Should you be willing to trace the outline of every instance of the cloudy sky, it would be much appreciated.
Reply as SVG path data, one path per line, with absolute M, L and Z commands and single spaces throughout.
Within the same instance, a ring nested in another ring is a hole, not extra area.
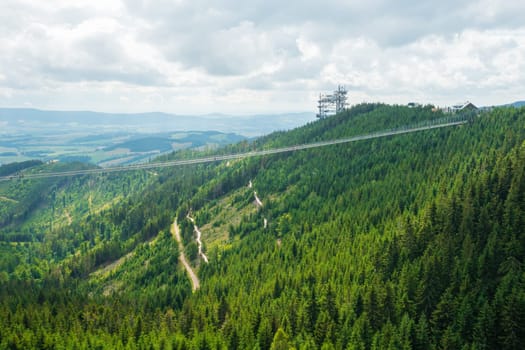
M 215 112 L 242 114 L 275 112 L 314 111 L 318 93 L 332 91 L 339 83 L 348 87 L 350 103 L 383 101 L 389 103 L 405 103 L 413 101 L 446 105 L 469 100 L 479 105 L 501 104 L 525 99 L 525 2 L 513 0 L 397 0 L 328 0 L 320 1 L 300 0 L 214 0 L 2 0 L 0 6 L 0 107 L 30 107 L 46 109 L 122 112 L 157 111 L 200 114 Z

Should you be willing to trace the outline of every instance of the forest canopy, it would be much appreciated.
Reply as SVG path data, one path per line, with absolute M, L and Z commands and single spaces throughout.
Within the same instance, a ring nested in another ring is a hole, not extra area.
M 48 180 L 22 180 L 0 183 L 0 205 L 0 348 L 218 349 L 519 349 L 525 341 L 525 108 L 500 108 L 474 116 L 466 125 L 235 161 L 162 169 L 157 173 L 135 172 Z M 391 129 L 446 117 L 430 109 L 364 103 L 332 117 L 290 131 L 277 133 L 217 150 L 223 153 L 294 145 Z M 179 260 L 180 249 L 169 230 L 177 217 L 185 252 L 200 279 L 200 288 L 195 292 Z M 199 258 L 193 224 L 186 218 L 189 212 L 201 229 L 208 264 Z M 189 153 L 177 152 L 164 159 L 188 157 Z M 264 205 L 255 205 L 254 190 Z

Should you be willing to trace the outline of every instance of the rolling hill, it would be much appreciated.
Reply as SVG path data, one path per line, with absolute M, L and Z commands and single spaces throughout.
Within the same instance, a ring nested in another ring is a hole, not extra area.
M 235 133 L 249 137 L 258 136 L 277 130 L 287 130 L 301 125 L 315 118 L 314 113 L 290 113 L 235 116 L 220 114 L 196 115 L 178 115 L 158 112 L 127 114 L 123 113 L 105 113 L 89 111 L 56 111 L 22 108 L 0 108 L 0 123 L 3 133 L 20 133 L 51 131 L 58 129 L 77 129 L 100 132 L 102 130 L 109 132 L 121 131 L 144 133 L 156 133 L 170 131 L 182 131 L 186 130 L 205 131 L 219 131 L 227 133 Z

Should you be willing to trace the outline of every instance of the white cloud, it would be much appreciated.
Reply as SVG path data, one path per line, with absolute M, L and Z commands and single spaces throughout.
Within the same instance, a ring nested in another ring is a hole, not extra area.
M 302 36 L 300 36 L 300 37 L 296 39 L 297 46 L 302 55 L 301 59 L 302 61 L 306 61 L 311 60 L 317 58 L 321 55 L 321 51 L 319 47 L 313 42 L 309 40 Z
M 40 108 L 83 109 L 118 111 L 160 110 L 181 113 L 313 110 L 318 92 L 334 89 L 339 83 L 348 85 L 351 101 L 381 101 L 403 103 L 410 100 L 447 104 L 468 98 L 479 104 L 496 104 L 524 98 L 521 94 L 525 89 L 525 25 L 520 15 L 525 9 L 523 2 L 498 0 L 428 1 L 403 0 L 394 3 L 384 0 L 359 1 L 355 0 L 297 1 L 256 0 L 248 2 L 225 0 L 211 2 L 202 0 L 109 0 L 105 1 L 71 0 L 40 1 L 34 0 L 4 0 L 0 17 L 0 106 L 20 106 L 27 101 Z

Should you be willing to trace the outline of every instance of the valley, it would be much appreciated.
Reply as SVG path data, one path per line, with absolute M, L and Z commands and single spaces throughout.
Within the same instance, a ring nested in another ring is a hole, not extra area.
M 51 163 L 62 162 L 88 162 L 105 168 L 130 164 L 145 163 L 163 154 L 184 149 L 192 149 L 199 150 L 212 149 L 245 139 L 245 137 L 231 133 L 227 134 L 213 131 L 197 131 L 182 133 L 178 132 L 166 133 L 141 133 L 130 131 L 111 131 L 84 129 L 80 126 L 73 127 L 58 127 L 52 131 L 35 130 L 30 134 L 4 134 L 0 143 L 0 165 L 14 162 L 18 162 L 36 159 Z
M 311 113 L 302 113 L 236 116 L 226 115 L 210 115 L 198 116 L 157 113 L 117 114 L 82 111 L 48 111 L 32 109 L 18 109 L 0 108 L 0 165 L 34 159 L 50 162 L 60 161 L 65 162 L 82 161 L 106 167 L 130 164 L 145 163 L 163 154 L 189 148 L 198 150 L 211 149 L 268 133 L 277 130 L 286 130 L 301 125 L 314 118 Z

